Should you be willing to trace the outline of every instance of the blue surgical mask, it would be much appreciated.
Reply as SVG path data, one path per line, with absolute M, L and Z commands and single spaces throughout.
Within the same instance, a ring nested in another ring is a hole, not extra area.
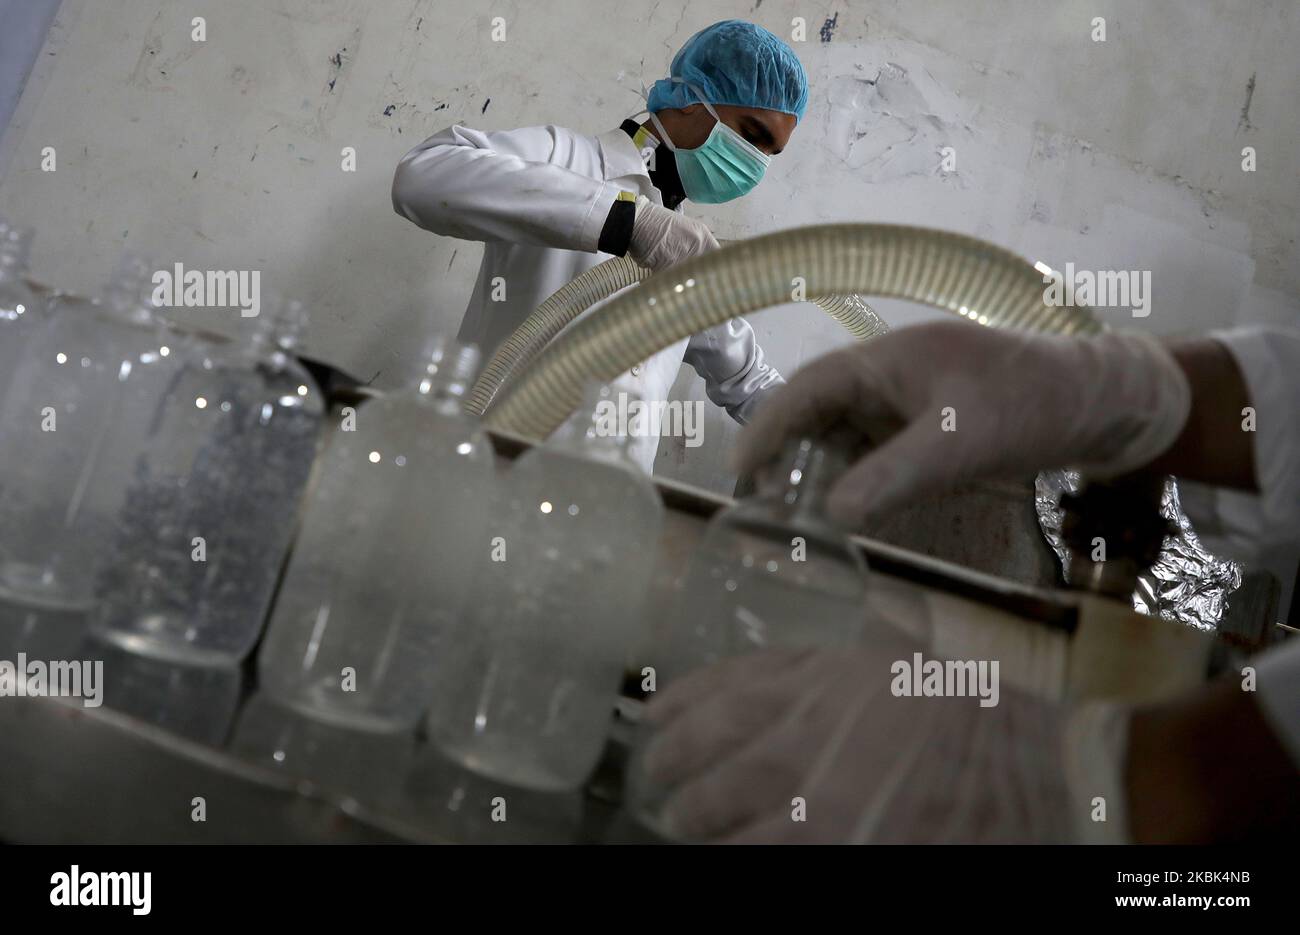
M 698 89 L 691 86 L 716 122 L 703 145 L 692 149 L 677 148 L 669 139 L 665 130 L 654 113 L 649 115 L 665 144 L 674 154 L 677 170 L 686 196 L 694 202 L 709 204 L 727 202 L 747 194 L 760 182 L 772 159 L 724 123 Z

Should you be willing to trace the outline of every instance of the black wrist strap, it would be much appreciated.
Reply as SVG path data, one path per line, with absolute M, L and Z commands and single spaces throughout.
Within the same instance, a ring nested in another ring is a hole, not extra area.
M 630 245 L 634 225 L 636 208 L 635 195 L 629 192 L 620 192 L 613 204 L 602 229 L 598 244 L 598 251 L 616 256 L 626 255 Z

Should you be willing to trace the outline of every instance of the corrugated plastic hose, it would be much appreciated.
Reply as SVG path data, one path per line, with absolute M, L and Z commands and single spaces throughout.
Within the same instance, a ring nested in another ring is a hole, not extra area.
M 463 405 L 466 411 L 479 416 L 484 413 L 501 387 L 517 373 L 567 325 L 589 307 L 613 294 L 650 276 L 651 272 L 625 257 L 605 261 L 579 275 L 563 286 L 538 306 L 502 344 L 484 367 Z
M 640 287 L 613 299 L 600 313 L 581 320 L 540 353 L 530 368 L 505 388 L 487 416 L 486 426 L 536 439 L 546 438 L 580 403 L 584 384 L 591 379 L 611 380 L 640 361 L 683 338 L 724 321 L 789 301 L 801 279 L 805 298 L 855 294 L 903 298 L 953 312 L 981 324 L 1081 335 L 1103 330 L 1088 308 L 1051 306 L 1045 301 L 1043 275 L 1022 257 L 980 240 L 944 231 L 898 225 L 838 224 L 791 229 L 731 244 L 648 278 Z
M 486 412 L 501 389 L 518 374 L 569 324 L 591 306 L 617 292 L 650 276 L 652 271 L 638 265 L 631 258 L 621 257 L 607 260 L 577 276 L 544 301 L 502 344 L 485 366 L 466 399 L 464 407 L 467 412 L 480 417 Z M 839 321 L 856 337 L 864 340 L 886 332 L 888 327 L 861 298 L 855 295 L 828 295 L 812 300 Z
M 838 321 L 853 335 L 863 341 L 888 332 L 888 326 L 857 293 L 848 294 L 827 294 L 808 300 L 820 307 Z

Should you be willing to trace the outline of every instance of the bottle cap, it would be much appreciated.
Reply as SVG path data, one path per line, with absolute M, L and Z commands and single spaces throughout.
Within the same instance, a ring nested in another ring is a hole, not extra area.
M 423 394 L 430 392 L 436 387 L 455 396 L 464 396 L 478 373 L 480 354 L 477 346 L 460 342 L 443 335 L 435 335 L 426 343 L 422 359 L 420 390 Z

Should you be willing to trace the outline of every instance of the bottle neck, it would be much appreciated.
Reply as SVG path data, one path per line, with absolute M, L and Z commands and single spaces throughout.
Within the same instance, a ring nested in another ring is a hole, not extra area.
M 439 362 L 428 361 L 410 387 L 416 400 L 443 415 L 456 416 L 463 414 L 463 402 L 469 390 L 470 380 L 462 374 L 458 374 L 454 369 Z
M 271 361 L 280 367 L 290 357 L 296 342 L 291 335 L 281 333 L 277 322 L 269 319 L 259 319 L 254 329 L 244 344 L 247 354 L 258 359 Z
M 624 418 L 619 418 L 617 404 L 611 396 L 601 394 L 600 388 L 588 390 L 585 406 L 558 428 L 547 444 L 551 449 L 577 455 L 588 459 L 631 468 L 640 472 L 641 468 L 632 453 L 633 436 L 623 428 L 631 424 Z
M 278 373 L 284 371 L 294 358 L 278 339 L 273 328 L 266 328 L 258 331 L 245 341 L 234 344 L 228 352 L 234 358 L 244 362 L 245 366 L 267 368 L 271 372 Z
M 21 280 L 27 271 L 32 235 L 29 229 L 14 228 L 0 219 L 0 282 L 9 282 Z
M 152 325 L 160 322 L 150 301 L 146 299 L 146 284 L 129 281 L 118 281 L 110 285 L 103 298 L 103 305 L 110 313 L 119 318 L 140 325 Z
M 409 391 L 417 401 L 430 407 L 442 415 L 453 417 L 464 417 L 463 403 L 477 372 L 479 357 L 477 348 L 439 335 L 431 339 L 408 381 Z
M 26 264 L 20 258 L 0 252 L 0 283 L 9 283 L 21 281 L 26 271 Z
M 787 522 L 830 523 L 827 508 L 830 489 L 847 464 L 847 459 L 836 449 L 817 440 L 805 438 L 791 444 L 776 463 L 763 472 L 758 481 L 758 495 L 761 500 L 775 508 Z
M 604 435 L 594 425 L 584 431 L 576 429 L 558 434 L 549 443 L 553 449 L 578 455 L 587 459 L 639 469 L 639 464 L 633 457 L 631 451 L 631 438 L 626 435 Z
M 296 354 L 307 323 L 307 315 L 302 302 L 276 294 L 270 294 L 264 299 L 262 313 L 250 321 L 250 332 L 245 345 L 249 353 L 258 358 L 272 362 L 275 366 L 280 367 Z
M 440 386 L 426 391 L 417 389 L 416 398 L 424 405 L 443 416 L 464 416 L 463 401 L 465 395 L 463 391 L 459 392 L 450 387 Z

